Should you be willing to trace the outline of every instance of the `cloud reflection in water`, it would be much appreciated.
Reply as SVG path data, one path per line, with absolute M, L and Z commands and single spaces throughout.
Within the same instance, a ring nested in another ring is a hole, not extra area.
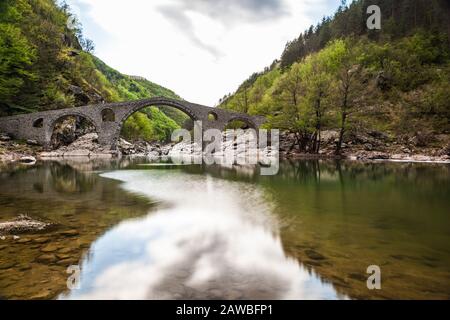
M 62 299 L 331 299 L 340 298 L 330 284 L 324 283 L 314 274 L 309 272 L 295 260 L 285 255 L 277 230 L 276 220 L 271 213 L 270 202 L 256 185 L 218 179 L 205 175 L 193 175 L 173 170 L 160 170 L 115 171 L 102 176 L 123 181 L 126 190 L 160 200 L 162 204 L 155 211 L 143 218 L 124 221 L 106 233 L 92 245 L 89 256 L 82 262 L 81 288 L 62 295 Z

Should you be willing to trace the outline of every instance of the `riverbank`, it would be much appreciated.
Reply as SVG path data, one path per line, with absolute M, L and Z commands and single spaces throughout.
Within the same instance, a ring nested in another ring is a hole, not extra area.
M 342 159 L 368 161 L 373 160 L 416 162 L 427 162 L 450 163 L 450 135 L 433 135 L 417 133 L 415 136 L 404 136 L 393 138 L 381 132 L 375 131 L 360 132 L 357 134 L 351 134 L 344 140 L 340 154 L 337 156 L 335 152 L 338 139 L 338 131 L 327 130 L 322 132 L 321 139 L 321 147 L 318 154 L 304 152 L 295 145 L 296 139 L 294 134 L 287 134 L 281 135 L 280 142 L 280 157 L 290 159 Z
M 281 159 L 342 159 L 368 161 L 376 160 L 391 161 L 450 163 L 450 138 L 447 134 L 436 137 L 428 138 L 432 142 L 424 143 L 425 138 L 418 135 L 414 137 L 402 137 L 398 139 L 392 139 L 380 132 L 370 132 L 351 137 L 343 143 L 341 155 L 335 155 L 335 148 L 337 136 L 337 131 L 324 131 L 321 140 L 321 149 L 318 154 L 306 153 L 299 149 L 295 142 L 295 136 L 291 134 L 282 134 L 280 138 L 280 147 L 279 154 Z M 79 138 L 70 144 L 51 151 L 46 151 L 34 141 L 19 141 L 13 140 L 8 135 L 0 133 L 0 162 L 18 162 L 32 164 L 37 160 L 45 160 L 82 157 L 93 158 L 116 158 L 124 156 L 139 157 L 146 157 L 155 160 L 162 157 L 173 156 L 200 155 L 195 153 L 194 144 L 170 143 L 151 143 L 140 141 L 132 143 L 120 138 L 117 150 L 109 150 L 98 144 L 96 133 L 89 133 Z M 238 141 L 230 142 L 223 143 L 221 154 L 225 153 L 230 150 L 239 150 Z M 275 154 L 269 147 L 257 153 L 261 156 L 271 156 Z

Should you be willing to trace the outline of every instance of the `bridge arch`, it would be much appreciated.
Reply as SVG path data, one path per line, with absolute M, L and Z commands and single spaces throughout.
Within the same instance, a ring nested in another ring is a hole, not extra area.
M 239 121 L 245 123 L 249 128 L 257 130 L 259 126 L 248 117 L 236 116 L 233 117 L 229 118 L 223 129 L 225 130 L 227 127 L 228 126 L 233 122 Z
M 66 116 L 73 116 L 88 120 L 93 126 L 99 137 L 99 143 L 104 146 L 115 149 L 125 122 L 132 114 L 146 107 L 155 106 L 168 106 L 181 111 L 194 121 L 202 121 L 203 130 L 210 129 L 215 129 L 224 130 L 227 124 L 232 121 L 237 120 L 242 121 L 252 128 L 258 129 L 265 122 L 265 118 L 261 116 L 254 116 L 235 112 L 223 109 L 213 108 L 198 104 L 180 100 L 162 97 L 155 97 L 147 99 L 125 102 L 101 104 L 63 109 L 52 110 L 6 117 L 0 117 L 0 131 L 10 134 L 13 138 L 35 140 L 45 146 L 50 147 L 51 139 L 56 123 Z M 109 108 L 112 111 L 104 111 Z
M 152 106 L 167 106 L 172 107 L 181 111 L 185 113 L 195 121 L 199 120 L 198 115 L 190 107 L 188 103 L 185 104 L 181 101 L 170 99 L 166 99 L 156 98 L 154 99 L 142 100 L 135 104 L 124 114 L 120 120 L 121 125 L 133 114 L 139 111 L 144 108 Z
M 192 121 L 196 121 L 201 120 L 201 116 L 193 109 L 190 103 L 167 98 L 152 98 L 150 99 L 142 100 L 129 106 L 124 114 L 116 118 L 116 121 L 118 124 L 113 135 L 113 146 L 116 146 L 125 123 L 127 119 L 137 112 L 145 108 L 153 106 L 162 106 L 173 107 L 173 108 L 181 111 L 189 117 Z
M 69 112 L 59 115 L 53 119 L 50 120 L 48 125 L 45 129 L 46 133 L 46 147 L 51 147 L 53 135 L 55 131 L 56 125 L 60 122 L 64 121 L 64 119 L 71 117 L 77 117 L 88 122 L 91 126 L 92 125 L 95 131 L 98 135 L 102 132 L 101 131 L 97 123 L 94 118 L 90 117 L 88 114 L 80 112 Z
M 110 108 L 104 108 L 101 112 L 102 122 L 114 122 L 115 120 L 115 112 Z
M 33 128 L 43 128 L 44 122 L 44 118 L 40 117 L 39 118 L 33 121 Z

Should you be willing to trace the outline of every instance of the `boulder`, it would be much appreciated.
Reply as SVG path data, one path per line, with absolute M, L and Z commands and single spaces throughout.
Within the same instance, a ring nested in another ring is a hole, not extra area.
M 38 141 L 34 140 L 28 140 L 25 142 L 29 145 L 31 145 L 35 146 L 39 145 Z
M 11 138 L 8 134 L 2 133 L 0 133 L 0 141 L 10 141 L 11 139 Z
M 36 158 L 32 156 L 23 156 L 18 160 L 22 163 L 28 164 L 32 164 L 36 163 Z
M 25 215 L 20 215 L 15 219 L 10 221 L 2 222 L 0 224 L 0 234 L 14 234 L 38 232 L 43 231 L 51 227 L 53 224 L 44 222 L 37 220 Z

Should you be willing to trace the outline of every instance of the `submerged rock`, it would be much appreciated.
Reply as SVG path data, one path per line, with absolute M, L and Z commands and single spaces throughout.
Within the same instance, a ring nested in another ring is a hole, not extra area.
M 305 253 L 310 259 L 317 260 L 323 260 L 326 258 L 323 255 L 314 250 L 310 249 L 306 250 L 305 249 Z
M 51 254 L 44 254 L 38 257 L 37 257 L 35 261 L 39 263 L 47 264 L 56 262 L 58 260 L 56 256 L 57 255 Z
M 10 261 L 6 261 L 4 262 L 0 262 L 0 270 L 3 270 L 12 268 L 18 263 Z
M 47 253 L 51 253 L 56 251 L 61 248 L 59 244 L 51 243 L 47 245 L 42 248 L 41 249 L 42 252 Z
M 21 215 L 15 219 L 11 221 L 1 222 L 0 225 L 0 234 L 11 234 L 30 233 L 43 231 L 54 225 L 53 224 L 44 222 L 37 220 L 25 215 Z

